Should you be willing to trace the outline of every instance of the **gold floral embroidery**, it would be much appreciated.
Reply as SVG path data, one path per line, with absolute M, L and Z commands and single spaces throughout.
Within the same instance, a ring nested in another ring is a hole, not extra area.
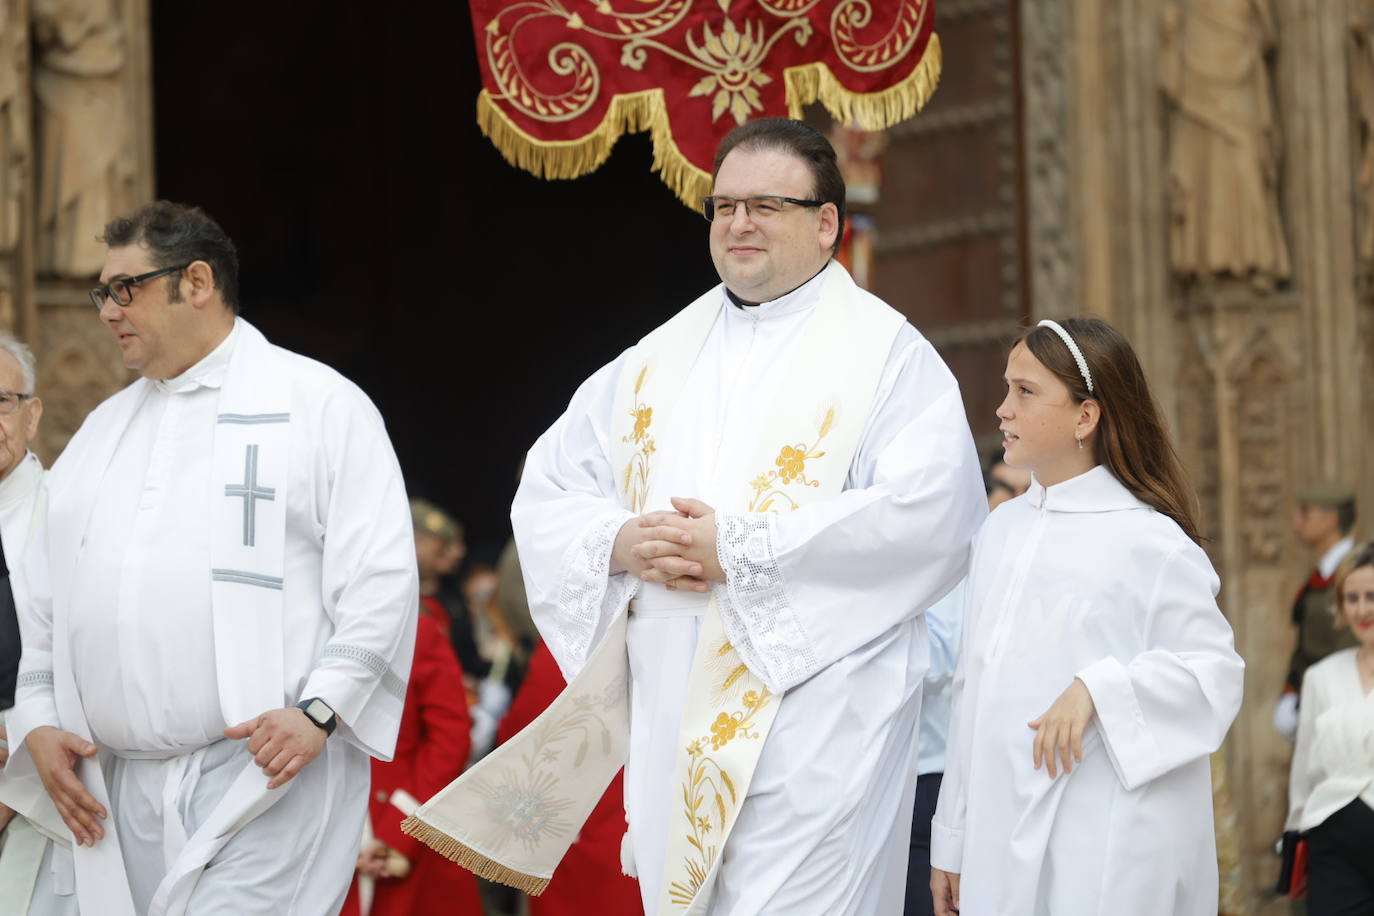
M 757 715 L 771 700 L 772 694 L 765 688 L 745 691 L 742 708 L 731 712 L 721 712 L 711 727 L 712 734 L 694 740 L 685 748 L 689 758 L 687 779 L 683 786 L 684 813 L 689 831 L 684 838 L 697 852 L 683 859 L 687 880 L 670 882 L 669 895 L 675 905 L 686 908 L 701 889 L 720 851 L 719 845 L 709 841 L 713 828 L 710 809 L 702 813 L 703 806 L 713 804 L 717 820 L 714 826 L 715 835 L 723 838 L 728 831 L 729 820 L 741 801 L 733 778 L 717 759 L 706 752 L 707 741 L 715 751 L 736 739 L 759 740 L 760 734 L 752 729 Z
M 820 481 L 807 478 L 807 462 L 825 457 L 826 452 L 819 448 L 822 442 L 833 428 L 837 419 L 836 408 L 832 407 L 827 410 L 818 426 L 818 435 L 810 445 L 804 442 L 782 446 L 774 462 L 776 467 L 758 475 L 749 482 L 749 487 L 755 492 L 748 505 L 749 512 L 778 512 L 778 505 L 790 511 L 799 507 L 799 503 L 784 489 L 794 484 L 814 488 L 820 488 Z
M 637 514 L 644 510 L 649 489 L 651 456 L 657 451 L 654 437 L 649 433 L 653 418 L 653 408 L 638 400 L 649 370 L 647 362 L 639 371 L 634 385 L 635 405 L 627 412 L 635 419 L 632 431 L 622 438 L 622 442 L 638 445 L 638 450 L 632 456 L 623 473 L 622 489 L 628 498 L 630 510 Z

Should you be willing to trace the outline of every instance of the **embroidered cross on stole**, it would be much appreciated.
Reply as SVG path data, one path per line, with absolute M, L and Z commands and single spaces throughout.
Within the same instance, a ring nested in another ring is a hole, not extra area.
M 480 875 L 538 895 L 626 756 L 629 726 L 626 614 L 621 613 L 571 685 L 531 725 L 419 808 L 402 829 Z M 746 465 L 727 469 L 729 496 L 717 511 L 786 513 L 841 493 L 902 316 L 856 287 L 841 266 L 830 265 L 817 306 L 771 390 L 758 393 L 760 436 Z M 673 811 L 657 914 L 705 914 L 721 859 L 783 696 L 772 692 L 742 661 L 727 637 L 716 598 L 711 598 L 694 655 L 680 731 Z M 657 456 L 687 432 L 673 429 L 674 408 L 726 297 L 717 287 L 639 342 L 618 385 L 611 437 L 612 457 L 623 505 L 636 513 L 667 503 L 668 494 L 655 492 Z

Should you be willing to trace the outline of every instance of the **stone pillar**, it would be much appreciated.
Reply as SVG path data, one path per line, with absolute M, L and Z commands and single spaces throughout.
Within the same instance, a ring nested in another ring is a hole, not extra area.
M 36 277 L 37 352 L 46 413 L 36 450 L 50 462 L 93 407 L 130 380 L 107 330 L 99 323 L 87 295 L 103 264 L 104 246 L 95 240 L 107 220 L 152 198 L 153 162 L 148 0 L 30 0 L 34 113 L 34 173 L 32 183 L 33 264 Z
M 1267 893 L 1278 872 L 1273 849 L 1285 816 L 1289 745 L 1269 724 L 1293 640 L 1288 603 L 1311 563 L 1289 528 L 1295 490 L 1319 476 L 1358 483 L 1365 518 L 1374 514 L 1374 451 L 1363 447 L 1363 420 L 1374 406 L 1374 39 L 1374 0 L 1118 0 L 1022 0 L 1022 49 L 1033 315 L 1083 313 L 1104 316 L 1127 333 L 1141 357 L 1201 501 L 1208 551 L 1223 581 L 1220 599 L 1247 664 L 1245 703 L 1216 767 L 1226 783 L 1218 801 L 1224 913 L 1287 913 L 1287 904 Z M 1196 121 L 1180 127 L 1176 41 L 1202 9 L 1237 17 L 1243 28 L 1210 37 L 1204 24 L 1189 39 L 1212 45 L 1203 58 L 1234 74 L 1248 68 L 1251 107 L 1235 150 L 1212 142 Z M 1191 241 L 1232 258 L 1215 265 L 1179 257 L 1180 166 L 1191 156 L 1235 169 L 1249 209 L 1196 226 Z M 1270 229 L 1256 248 L 1245 234 L 1261 223 Z
M 27 0 L 0 0 L 0 324 L 22 338 L 31 336 L 35 329 L 33 276 L 31 99 L 28 14 Z

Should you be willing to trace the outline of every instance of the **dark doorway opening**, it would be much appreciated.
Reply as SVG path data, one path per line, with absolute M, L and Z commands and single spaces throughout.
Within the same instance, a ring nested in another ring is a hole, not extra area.
M 477 129 L 473 112 L 479 78 L 467 5 L 427 0 L 399 5 L 240 0 L 231 7 L 163 1 L 152 4 L 158 195 L 201 205 L 223 225 L 240 248 L 243 313 L 275 342 L 333 365 L 364 388 L 384 415 L 412 493 L 448 507 L 465 523 L 474 558 L 491 560 L 509 534 L 508 510 L 518 464 L 529 445 L 562 411 L 578 382 L 716 281 L 706 249 L 706 223 L 681 205 L 651 170 L 647 137 L 625 137 L 600 171 L 572 182 L 543 182 L 507 164 Z

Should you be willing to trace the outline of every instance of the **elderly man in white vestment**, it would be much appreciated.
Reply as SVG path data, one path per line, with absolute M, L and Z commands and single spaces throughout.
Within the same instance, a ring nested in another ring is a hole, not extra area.
M 10 579 L 16 574 L 35 524 L 45 510 L 44 468 L 28 446 L 37 433 L 42 414 L 42 401 L 36 395 L 36 369 L 33 355 L 28 347 L 8 333 L 0 332 L 0 547 L 4 548 L 0 565 L 0 767 L 9 758 L 4 723 L 6 710 L 12 705 L 17 680 L 20 644 Z M 61 839 L 64 830 L 52 804 L 40 787 L 29 787 L 0 775 L 0 889 L 0 916 L 76 916 L 70 843 Z
M 137 381 L 96 408 L 73 438 L 48 476 L 48 523 L 28 555 L 16 597 L 24 646 L 16 706 L 10 716 L 10 777 L 40 779 L 73 839 L 77 890 L 82 916 L 148 914 L 330 914 L 338 911 L 352 874 L 369 788 L 369 755 L 387 759 L 393 749 L 412 652 L 418 595 L 410 515 L 400 472 L 379 413 L 357 387 L 324 365 L 272 345 L 238 315 L 237 254 L 223 230 L 199 209 L 158 201 L 106 226 L 108 257 L 92 299 Z
M 566 675 L 576 675 L 614 620 L 628 612 L 630 724 L 625 797 L 629 827 L 623 857 L 639 878 L 646 912 L 855 916 L 901 912 L 915 778 L 916 728 L 928 648 L 922 613 L 964 576 L 970 540 L 986 511 L 978 464 L 957 383 L 927 339 L 890 308 L 859 288 L 833 256 L 843 229 L 844 189 L 829 142 L 799 121 L 768 119 L 742 124 L 717 150 L 713 195 L 705 200 L 710 253 L 723 283 L 582 384 L 564 414 L 530 451 L 512 515 L 534 618 Z M 739 710 L 712 712 L 693 733 L 688 711 L 715 698 Z M 725 766 L 718 755 L 753 741 L 752 758 Z

